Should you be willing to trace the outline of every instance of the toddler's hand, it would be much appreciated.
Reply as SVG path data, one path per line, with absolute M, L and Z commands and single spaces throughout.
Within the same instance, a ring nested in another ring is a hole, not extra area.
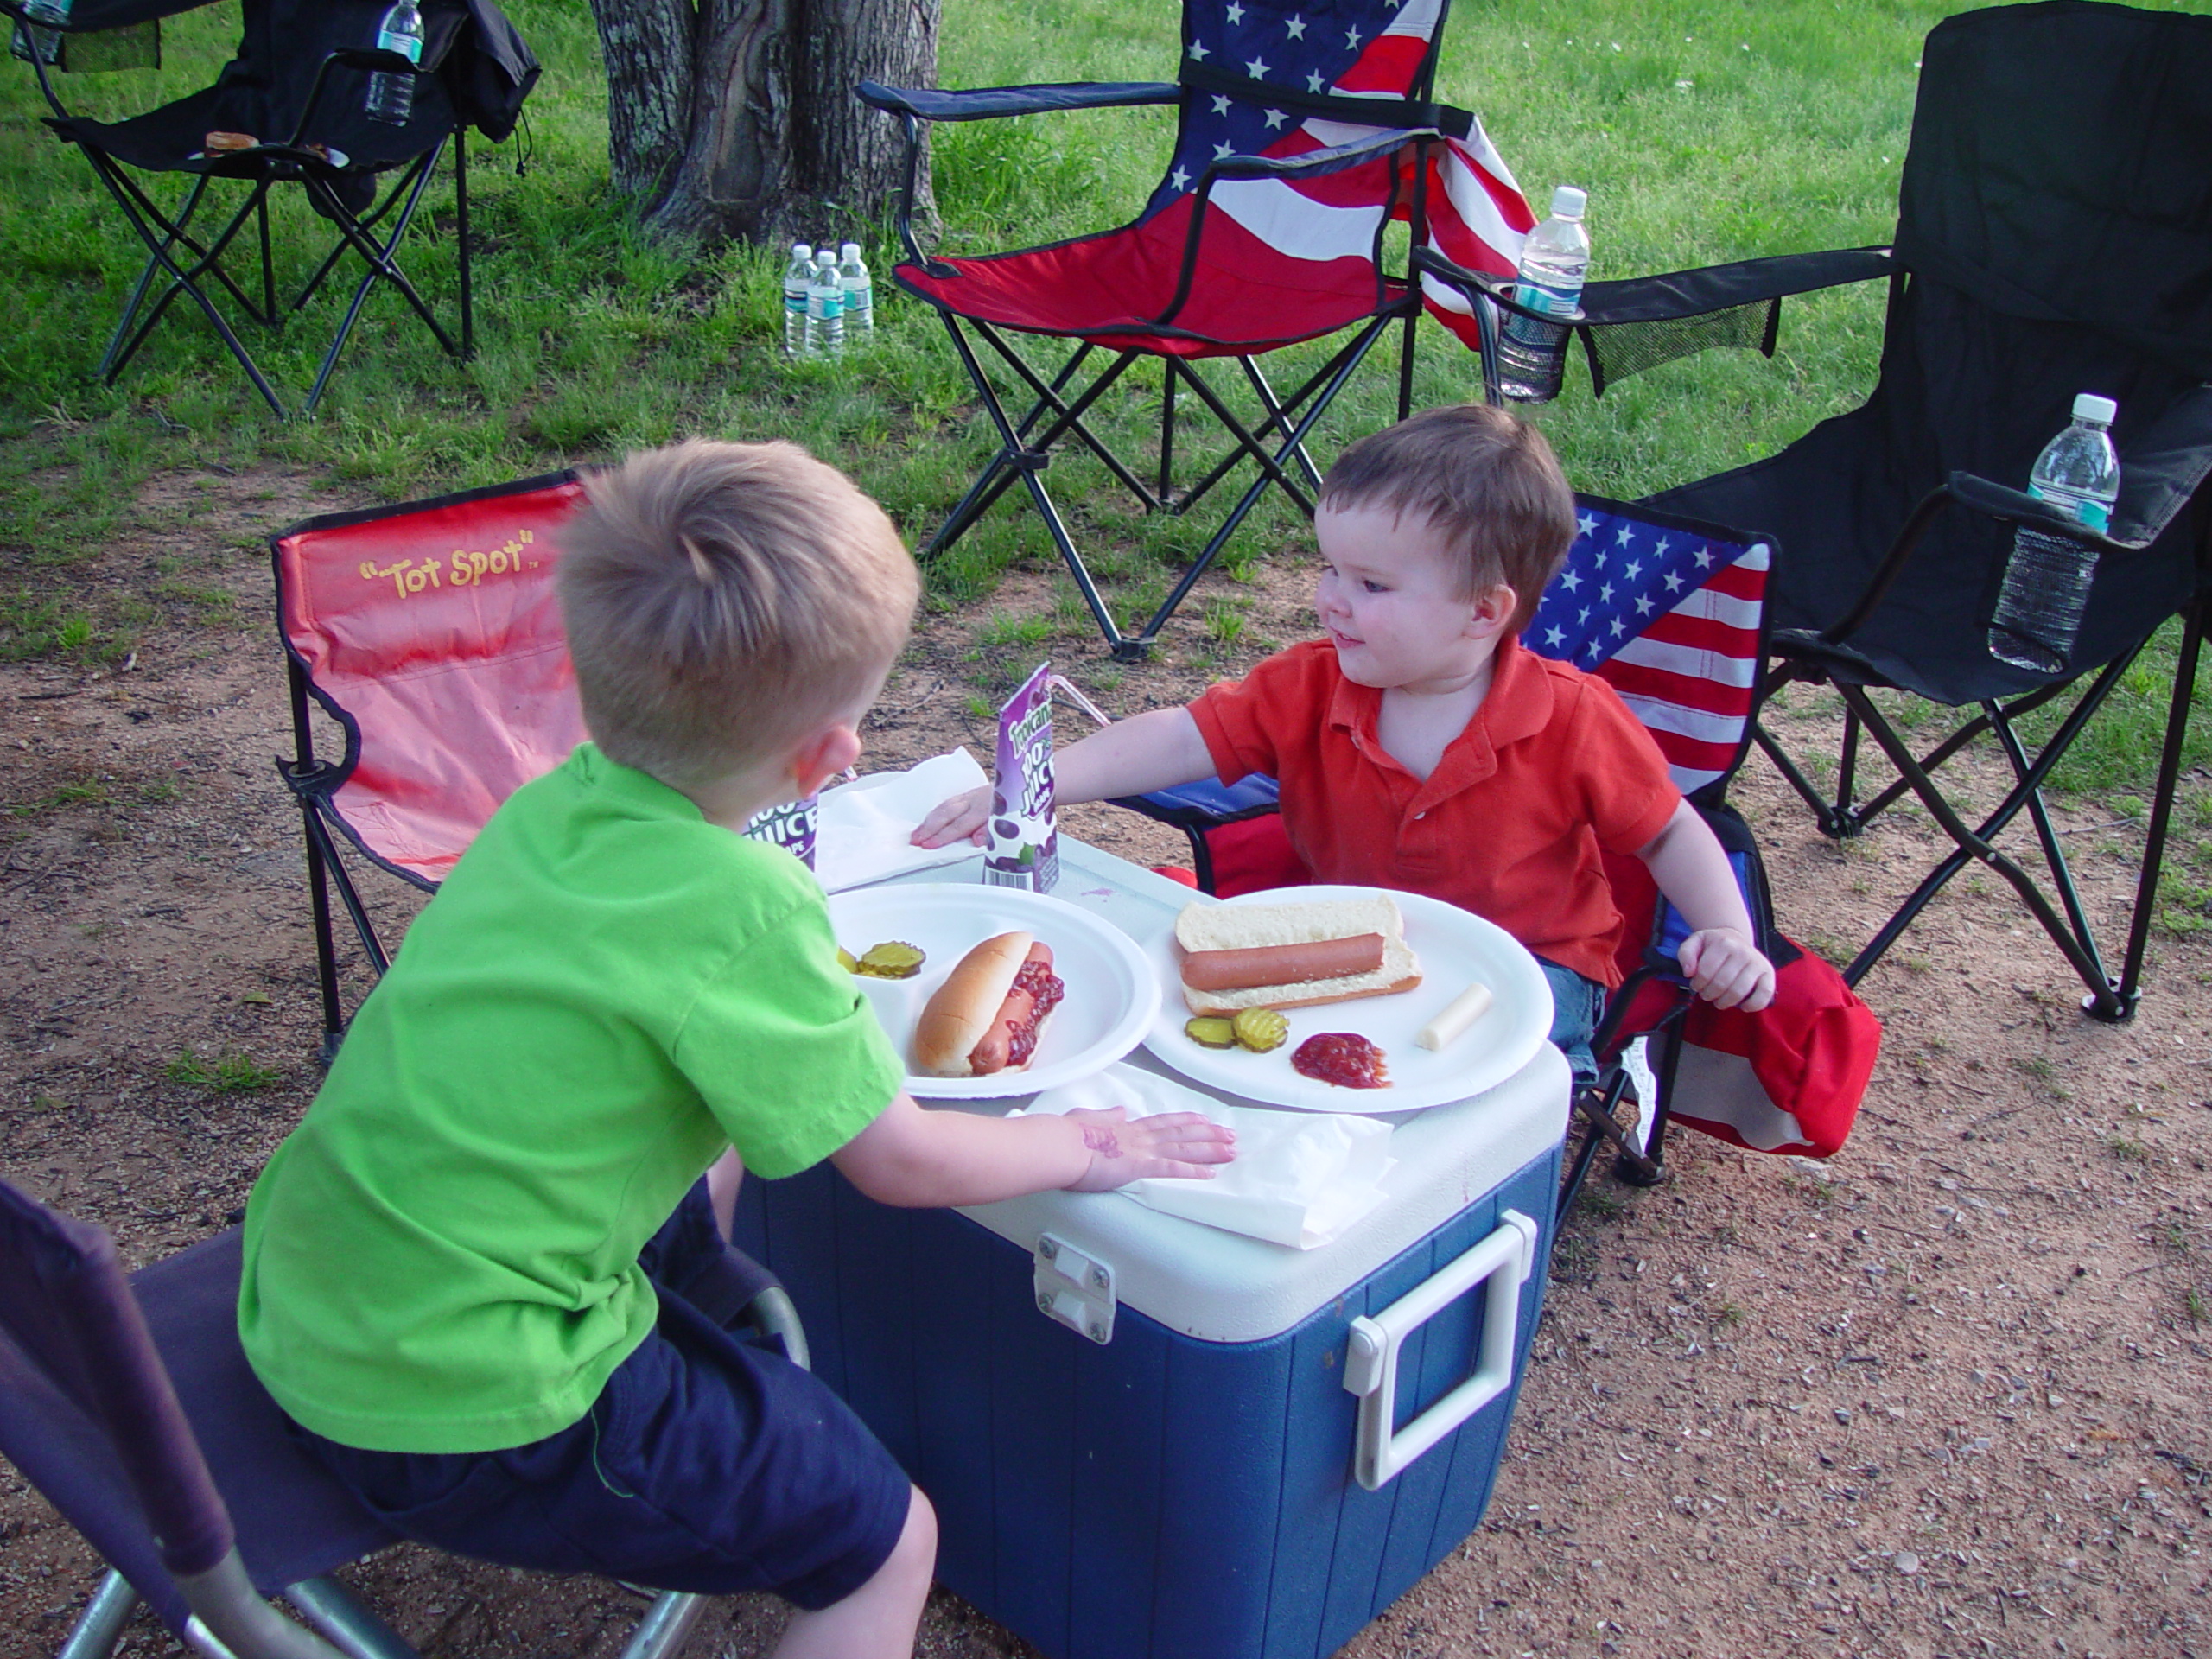
M 984 825 L 988 816 L 993 792 L 990 785 L 985 785 L 939 803 L 924 818 L 909 838 L 912 845 L 932 849 L 964 838 L 981 845 L 984 838 Z
M 1712 928 L 1691 933 L 1677 952 L 1681 968 L 1697 995 L 1722 1008 L 1738 1008 L 1746 1013 L 1758 1013 L 1771 1004 L 1774 994 L 1775 969 L 1748 938 L 1732 928 Z
M 1080 1192 L 1108 1192 L 1135 1179 L 1162 1177 L 1211 1179 L 1210 1166 L 1229 1162 L 1234 1159 L 1234 1131 L 1192 1111 L 1129 1119 L 1122 1107 L 1104 1110 L 1079 1109 L 1068 1112 L 1066 1117 L 1079 1125 L 1092 1157 L 1087 1172 L 1066 1190 Z

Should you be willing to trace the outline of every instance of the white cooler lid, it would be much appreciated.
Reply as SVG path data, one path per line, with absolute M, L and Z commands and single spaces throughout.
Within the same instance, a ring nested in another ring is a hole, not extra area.
M 1120 1195 L 1052 1192 L 964 1209 L 962 1212 L 1029 1254 L 1046 1232 L 1112 1268 L 1116 1300 L 1187 1337 L 1226 1344 L 1260 1340 L 1288 1331 L 1561 1141 L 1566 1130 L 1571 1072 L 1562 1055 L 1547 1043 L 1519 1073 L 1476 1098 L 1395 1116 L 1384 1201 L 1334 1242 L 1307 1251 L 1278 1245 L 1154 1211 Z M 1062 875 L 1052 896 L 1094 909 L 1140 940 L 1154 937 L 1192 897 L 1190 890 L 1063 836 Z M 1025 1096 L 960 1107 L 997 1112 L 1028 1103 Z M 1141 1049 L 1128 1062 L 1175 1076 Z M 1548 1215 L 1537 1218 L 1548 1242 Z

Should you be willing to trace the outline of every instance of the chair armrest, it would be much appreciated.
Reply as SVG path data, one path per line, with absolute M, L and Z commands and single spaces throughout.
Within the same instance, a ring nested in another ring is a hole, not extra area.
M 1214 181 L 1319 177 L 1352 168 L 1420 141 L 1440 141 L 1442 135 L 1435 129 L 1384 130 L 1368 138 L 1294 156 L 1232 156 L 1209 164 L 1196 194 L 1203 198 Z
M 932 121 L 959 121 L 1087 109 L 1161 105 L 1179 102 L 1182 89 L 1172 83 L 1054 83 L 969 90 L 900 89 L 864 80 L 855 90 L 861 101 L 887 112 Z

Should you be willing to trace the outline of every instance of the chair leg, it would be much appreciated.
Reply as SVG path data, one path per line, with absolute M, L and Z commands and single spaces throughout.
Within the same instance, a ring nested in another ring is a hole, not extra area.
M 109 383 L 120 366 L 117 359 L 160 264 L 150 254 L 133 288 L 95 372 L 96 378 Z M 176 230 L 166 239 L 173 245 L 175 234 L 181 233 L 195 213 L 208 183 L 207 175 L 196 175 L 172 222 Z
M 707 1598 L 697 1594 L 667 1592 L 658 1598 L 649 1608 L 622 1651 L 621 1659 L 668 1659 L 678 1649 L 706 1609 Z
M 141 1598 L 120 1573 L 111 1569 L 105 1576 L 83 1612 L 79 1616 L 56 1659 L 105 1659 L 114 1649 Z
M 381 246 L 360 229 L 354 218 L 319 179 L 309 179 L 308 186 L 327 205 L 346 241 L 353 245 L 369 265 L 323 360 L 301 413 L 312 413 L 325 389 L 374 284 L 380 279 L 395 285 L 450 356 L 462 356 L 461 346 L 451 337 L 391 257 L 411 223 L 435 165 L 442 143 L 424 155 L 414 170 L 405 201 Z
M 2199 663 L 2205 622 L 2205 601 L 2199 600 L 2187 607 L 2184 632 L 2172 691 L 2160 767 L 2118 995 L 2122 1006 L 2133 1008 L 2138 1001 L 2139 980 L 2152 923 Z M 2094 1014 L 2093 997 L 2084 1004 Z
M 308 1626 L 351 1659 L 419 1659 L 418 1654 L 368 1606 L 333 1578 L 317 1577 L 287 1586 L 283 1595 Z
M 1683 1010 L 1669 1020 L 1658 1033 L 1662 1040 L 1661 1059 L 1656 1076 L 1656 1098 L 1647 1104 L 1648 1117 L 1641 1154 L 1624 1152 L 1616 1160 L 1615 1174 L 1627 1184 L 1643 1187 L 1656 1186 L 1666 1179 L 1665 1135 L 1670 1115 L 1669 1104 L 1675 1087 L 1682 1039 Z

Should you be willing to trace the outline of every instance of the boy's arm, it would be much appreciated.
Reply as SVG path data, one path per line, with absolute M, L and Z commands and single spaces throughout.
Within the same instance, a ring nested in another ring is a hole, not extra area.
M 1683 801 L 1656 837 L 1637 851 L 1660 889 L 1693 929 L 1678 952 L 1681 968 L 1697 995 L 1723 1007 L 1757 1013 L 1772 1002 L 1775 976 L 1772 965 L 1757 949 L 1752 925 L 1732 866 L 1715 836 L 1687 801 Z
M 1006 1120 L 955 1110 L 925 1110 L 902 1090 L 876 1120 L 830 1157 L 833 1163 L 860 1191 L 884 1204 L 909 1207 L 982 1204 L 1048 1190 L 1106 1191 L 1147 1176 L 1211 1179 L 1210 1166 L 1234 1157 L 1234 1132 L 1193 1112 L 1126 1120 L 1121 1109 L 1033 1115 Z
M 1060 804 L 1073 804 L 1150 791 L 1217 775 L 1214 762 L 1194 717 L 1185 707 L 1154 709 L 1109 726 L 1054 755 L 1055 798 Z M 992 787 L 984 785 L 941 803 L 926 816 L 911 836 L 914 845 L 938 848 L 963 838 L 980 840 L 991 804 Z

